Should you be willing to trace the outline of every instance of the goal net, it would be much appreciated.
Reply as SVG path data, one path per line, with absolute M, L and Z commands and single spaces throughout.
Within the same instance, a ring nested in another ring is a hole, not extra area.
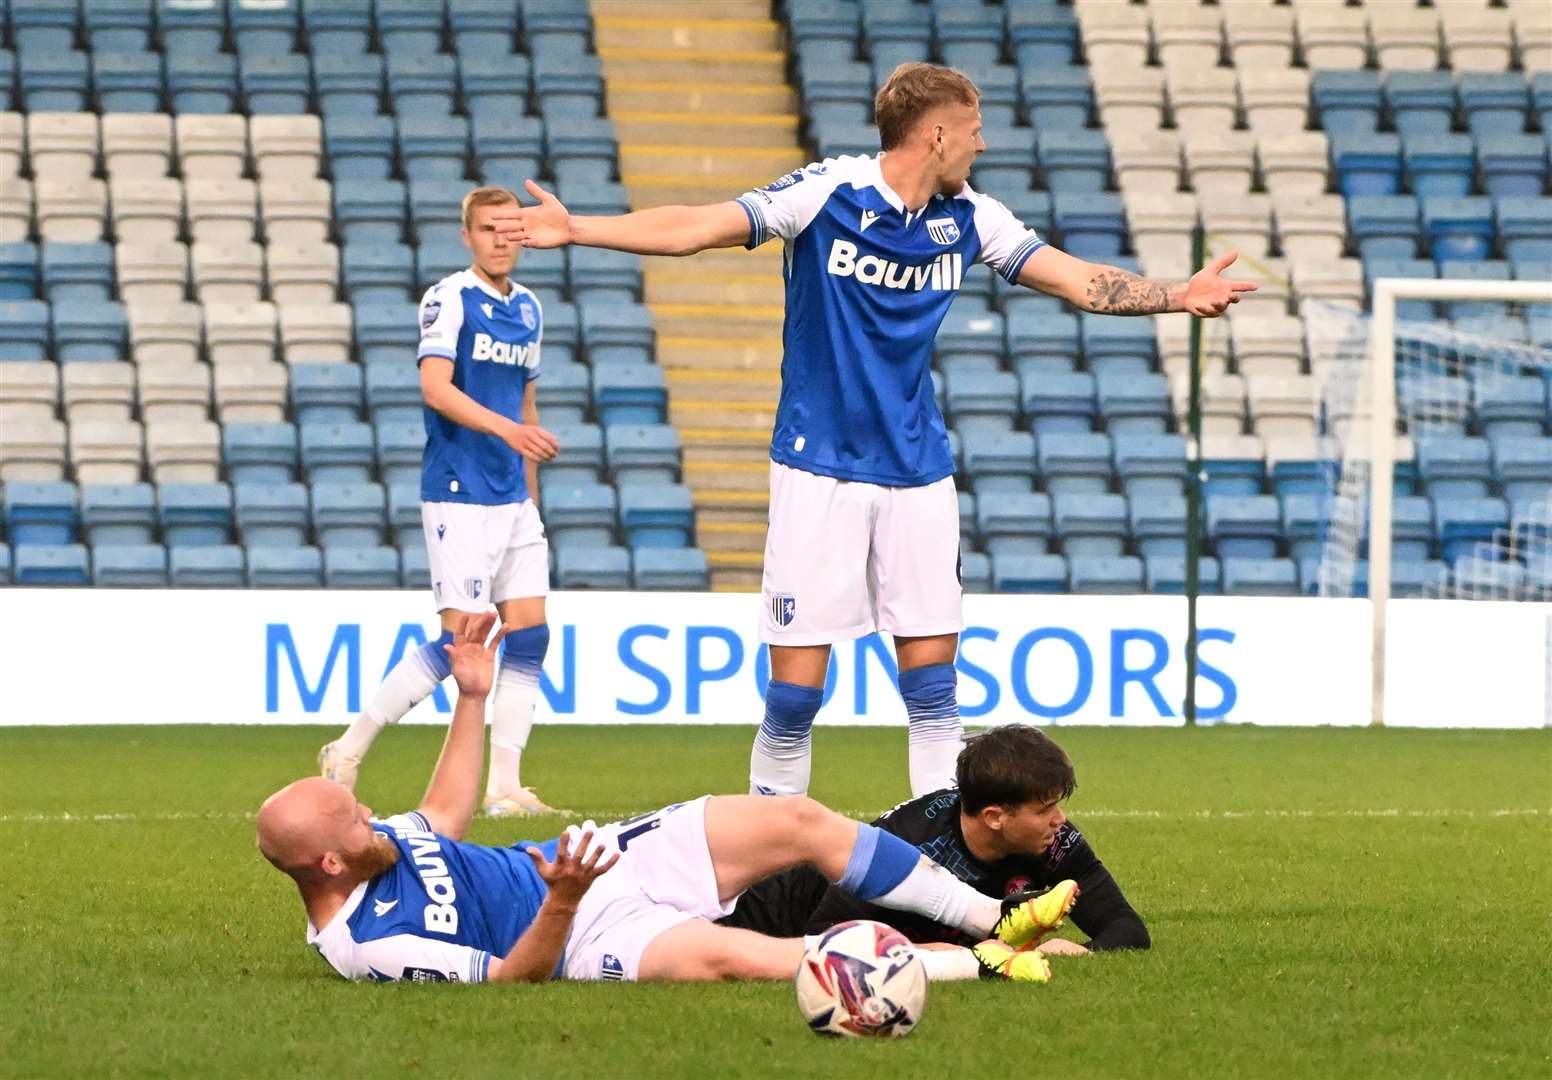
M 1384 279 L 1375 282 L 1372 314 L 1326 304 L 1305 309 L 1311 370 L 1318 389 L 1318 474 L 1325 489 L 1320 502 L 1318 593 L 1332 597 L 1369 596 L 1374 616 L 1374 721 L 1383 720 L 1385 625 L 1391 596 L 1518 601 L 1552 600 L 1552 459 L 1548 437 L 1552 362 L 1552 282 Z

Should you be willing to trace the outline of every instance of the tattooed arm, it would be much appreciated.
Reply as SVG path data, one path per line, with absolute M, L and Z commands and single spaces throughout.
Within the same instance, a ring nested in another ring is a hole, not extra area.
M 1206 318 L 1220 315 L 1245 292 L 1256 291 L 1255 283 L 1222 278 L 1221 274 L 1237 257 L 1235 252 L 1224 253 L 1186 282 L 1168 282 L 1148 278 L 1108 265 L 1086 262 L 1048 245 L 1031 254 L 1019 274 L 1019 284 L 1063 299 L 1082 310 L 1112 315 L 1147 315 L 1172 312 L 1189 312 Z

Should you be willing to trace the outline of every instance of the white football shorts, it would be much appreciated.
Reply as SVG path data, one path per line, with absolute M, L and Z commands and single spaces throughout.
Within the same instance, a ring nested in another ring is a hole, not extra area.
M 719 898 L 715 872 L 705 833 L 705 809 L 710 795 L 602 827 L 594 839 L 609 851 L 621 851 L 619 862 L 594 882 L 580 903 L 564 950 L 563 977 L 576 980 L 637 981 L 642 956 L 649 943 L 662 933 L 692 919 L 715 920 L 731 913 L 737 901 L 723 903 Z
M 963 629 L 958 497 L 951 476 L 920 487 L 897 488 L 831 478 L 771 462 L 769 526 L 764 557 L 760 640 L 771 644 L 799 646 L 830 644 L 857 639 L 876 630 L 907 637 L 953 634 Z
M 530 498 L 520 503 L 493 505 L 440 502 L 421 503 L 430 574 L 437 610 L 482 612 L 505 600 L 547 596 L 549 588 L 548 544 L 536 504 Z

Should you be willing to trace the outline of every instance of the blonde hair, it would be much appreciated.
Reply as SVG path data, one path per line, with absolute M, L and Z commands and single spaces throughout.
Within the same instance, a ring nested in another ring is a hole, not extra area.
M 483 186 L 470 191 L 462 200 L 462 221 L 464 229 L 470 227 L 473 211 L 477 208 L 483 206 L 514 204 L 518 202 L 517 196 L 511 190 L 497 186 Z
M 896 67 L 875 98 L 874 108 L 882 149 L 886 151 L 898 146 L 925 113 L 939 106 L 953 104 L 978 105 L 980 92 L 974 82 L 962 73 L 952 68 L 924 62 L 906 62 Z

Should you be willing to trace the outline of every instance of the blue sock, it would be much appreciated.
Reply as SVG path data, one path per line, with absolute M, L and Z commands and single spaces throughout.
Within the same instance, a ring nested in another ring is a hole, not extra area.
M 765 715 L 755 739 L 751 755 L 750 780 L 752 794 L 786 795 L 807 793 L 811 769 L 811 727 L 822 702 L 822 690 L 773 680 L 768 685 L 765 697 Z
M 844 873 L 837 885 L 860 899 L 872 900 L 894 889 L 916 868 L 922 856 L 919 850 L 899 837 L 867 824 L 860 824 L 856 842 Z
M 550 640 L 549 626 L 545 623 L 534 626 L 510 631 L 503 638 L 500 666 L 502 676 L 509 672 L 537 683 Z
M 430 674 L 439 682 L 443 680 L 451 674 L 451 663 L 443 646 L 454 644 L 454 634 L 450 631 L 444 631 L 439 637 L 426 643 L 417 650 L 417 655 L 422 661 Z
M 957 702 L 957 674 L 952 664 L 942 663 L 901 671 L 898 678 L 899 688 L 906 707 L 909 727 L 908 748 L 911 789 L 915 798 L 954 785 L 958 754 L 963 742 L 963 726 Z

